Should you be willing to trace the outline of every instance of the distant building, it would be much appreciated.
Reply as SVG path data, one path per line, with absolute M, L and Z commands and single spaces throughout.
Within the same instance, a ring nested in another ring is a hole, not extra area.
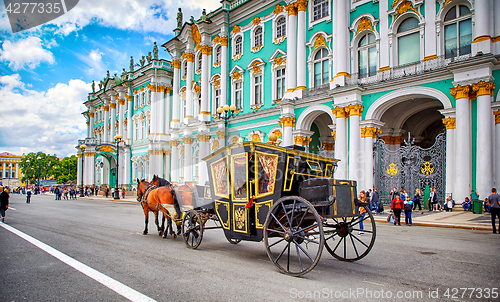
M 268 142 L 270 134 L 275 133 L 281 146 L 302 145 L 310 152 L 341 159 L 335 177 L 357 180 L 359 189 L 378 187 L 384 197 L 393 186 L 414 192 L 415 188 L 437 187 L 439 199 L 451 193 L 457 201 L 469 195 L 471 189 L 476 189 L 481 196 L 486 196 L 491 187 L 500 185 L 500 101 L 498 95 L 500 72 L 500 1 L 434 0 L 337 0 L 293 1 L 223 0 L 219 9 L 184 23 L 180 12 L 174 38 L 161 45 L 172 57 L 172 61 L 147 57 L 137 68 L 132 61 L 130 70 L 112 78 L 108 75 L 89 96 L 84 114 L 88 124 L 87 138 L 78 143 L 87 145 L 84 155 L 84 184 L 115 184 L 116 152 L 112 138 L 120 133 L 126 142 L 120 148 L 119 185 L 135 185 L 137 178 L 151 179 L 154 173 L 175 182 L 195 181 L 202 185 L 208 179 L 206 165 L 201 159 L 228 143 L 247 141 Z M 217 108 L 226 104 L 236 106 L 237 116 L 230 119 L 226 135 L 225 123 L 217 117 Z
M 20 165 L 21 160 L 24 156 L 20 156 L 7 152 L 2 152 L 0 155 L 0 165 L 1 181 L 3 186 L 16 187 L 20 185 L 20 181 L 22 177 L 22 173 Z

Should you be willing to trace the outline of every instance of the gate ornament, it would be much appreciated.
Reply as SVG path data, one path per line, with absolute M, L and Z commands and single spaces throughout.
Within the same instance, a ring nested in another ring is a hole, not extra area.
M 421 172 L 425 175 L 429 175 L 433 173 L 434 172 L 434 168 L 432 163 L 430 162 L 426 162 L 422 164 Z
M 392 176 L 396 175 L 398 173 L 398 169 L 396 168 L 396 164 L 392 163 L 390 165 L 389 163 L 389 168 L 387 169 L 387 173 Z

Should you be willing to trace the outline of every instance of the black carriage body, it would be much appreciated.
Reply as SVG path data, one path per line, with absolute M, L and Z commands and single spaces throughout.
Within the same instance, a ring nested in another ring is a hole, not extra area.
M 267 215 L 276 200 L 282 197 L 295 195 L 303 197 L 311 202 L 323 217 L 351 216 L 355 214 L 356 183 L 352 181 L 337 180 L 333 179 L 334 171 L 338 160 L 295 150 L 267 144 L 252 142 L 245 142 L 240 144 L 231 145 L 212 154 L 204 159 L 207 163 L 209 175 L 210 185 L 206 187 L 204 195 L 213 199 L 213 208 L 221 223 L 227 238 L 251 241 L 259 241 L 263 239 L 264 226 Z M 335 196 L 335 202 L 331 202 L 331 196 Z

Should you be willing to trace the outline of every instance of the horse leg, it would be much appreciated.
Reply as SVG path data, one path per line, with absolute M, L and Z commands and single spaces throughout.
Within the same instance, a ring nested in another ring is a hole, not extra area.
M 170 229 L 170 234 L 174 240 L 175 238 L 176 240 L 177 235 L 176 234 L 173 230 L 172 224 L 172 220 L 169 216 L 167 219 L 167 224 L 169 225 L 166 227 Z
M 168 224 L 165 229 L 165 221 L 166 217 L 165 213 L 163 213 L 162 218 L 162 229 L 164 229 L 163 235 L 162 238 L 167 238 L 168 232 Z
M 158 211 L 156 211 L 155 213 L 154 211 L 155 219 L 155 223 L 157 227 L 159 237 L 160 236 L 164 235 L 163 234 L 163 228 L 160 228 L 158 218 Z
M 145 217 L 145 228 L 143 232 L 143 235 L 147 235 L 148 233 L 148 232 L 149 210 L 146 204 L 145 206 L 144 203 L 141 203 Z

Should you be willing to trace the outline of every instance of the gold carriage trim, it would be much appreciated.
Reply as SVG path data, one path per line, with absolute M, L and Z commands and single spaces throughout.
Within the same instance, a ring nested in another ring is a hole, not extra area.
M 233 203 L 233 231 L 241 233 L 248 233 L 247 216 L 247 209 L 245 208 L 246 204 L 247 203 Z
M 221 200 L 216 200 L 215 203 L 215 207 L 217 215 L 224 229 L 230 230 L 230 206 L 229 202 L 219 201 Z M 221 217 L 220 213 L 219 212 L 219 206 L 222 205 L 226 207 L 227 213 L 227 221 L 224 221 Z
M 255 214 L 256 228 L 259 229 L 264 229 L 264 226 L 265 220 L 261 222 L 258 217 L 258 215 L 261 207 L 262 208 L 264 206 L 268 206 L 268 211 L 270 210 L 273 205 L 273 200 L 271 200 L 267 201 L 258 203 L 255 203 Z

